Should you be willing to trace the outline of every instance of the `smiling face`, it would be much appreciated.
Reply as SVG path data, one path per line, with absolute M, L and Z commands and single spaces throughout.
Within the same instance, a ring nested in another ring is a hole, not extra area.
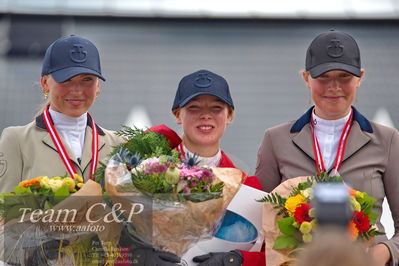
M 80 74 L 62 83 L 58 83 L 49 75 L 42 76 L 41 81 L 42 91 L 49 93 L 49 101 L 52 109 L 65 115 L 72 117 L 78 117 L 84 114 L 92 105 L 99 91 L 99 81 L 96 76 L 92 75 Z
M 338 119 L 346 116 L 350 112 L 352 104 L 356 97 L 356 92 L 361 83 L 364 74 L 364 70 L 361 70 L 361 78 L 357 77 L 345 71 L 339 70 L 333 70 L 325 73 L 316 78 L 312 78 L 308 72 L 303 72 L 302 74 L 307 87 L 310 88 L 311 96 L 315 104 L 315 111 L 316 115 L 323 119 L 332 120 Z
M 184 145 L 192 152 L 196 153 L 201 156 L 208 157 L 213 156 L 219 150 L 220 140 L 224 133 L 226 126 L 232 121 L 233 115 L 233 110 L 225 103 L 220 100 L 216 97 L 211 95 L 201 95 L 196 97 L 183 107 L 175 110 L 173 112 L 176 118 L 176 124 L 182 124 L 184 133 L 183 140 Z

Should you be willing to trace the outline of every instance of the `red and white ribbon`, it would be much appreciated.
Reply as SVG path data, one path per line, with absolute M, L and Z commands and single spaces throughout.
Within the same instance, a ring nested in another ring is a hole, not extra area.
M 185 160 L 186 158 L 186 156 L 183 145 L 183 142 L 181 142 L 176 148 L 179 153 L 181 154 L 180 158 L 181 160 Z
M 349 118 L 346 123 L 341 134 L 336 154 L 335 159 L 333 175 L 336 175 L 342 163 L 347 140 L 348 137 L 352 126 L 353 114 L 352 109 Z M 316 169 L 317 169 L 317 173 L 320 174 L 320 171 L 326 172 L 323 159 L 322 154 L 320 150 L 320 146 L 318 142 L 317 137 L 315 133 L 314 124 L 313 112 L 312 111 L 311 121 L 311 125 L 313 141 L 314 145 L 313 144 L 314 149 Z
M 48 110 L 49 106 L 48 105 L 43 114 L 44 121 L 48 132 L 49 133 L 54 144 L 70 176 L 74 179 L 74 175 L 77 173 L 67 152 L 55 128 Z M 92 122 L 92 158 L 90 172 L 90 179 L 94 178 L 93 176 L 96 170 L 98 163 L 98 132 L 93 118 L 88 114 L 88 115 Z

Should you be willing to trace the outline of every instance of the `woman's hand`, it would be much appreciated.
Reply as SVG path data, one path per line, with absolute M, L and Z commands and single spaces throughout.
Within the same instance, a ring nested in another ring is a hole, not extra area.
M 375 262 L 375 266 L 384 266 L 387 264 L 391 257 L 390 252 L 387 246 L 383 244 L 377 244 L 369 249 L 369 252 L 373 258 Z

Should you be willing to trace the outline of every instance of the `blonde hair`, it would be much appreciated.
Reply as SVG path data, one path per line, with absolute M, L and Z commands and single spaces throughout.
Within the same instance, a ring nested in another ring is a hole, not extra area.
M 44 101 L 38 105 L 36 113 L 34 114 L 34 118 L 35 118 L 43 113 L 47 106 L 50 102 L 49 98 L 45 99 L 44 100 Z M 40 90 L 43 94 L 43 89 L 40 82 L 35 82 L 33 85 L 34 88 L 36 89 L 40 89 Z

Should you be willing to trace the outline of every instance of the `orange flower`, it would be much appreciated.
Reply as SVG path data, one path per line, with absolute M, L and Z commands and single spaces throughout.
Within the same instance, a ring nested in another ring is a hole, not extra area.
M 349 235 L 352 240 L 356 240 L 358 236 L 359 230 L 357 228 L 355 223 L 351 221 L 349 224 Z
M 357 191 L 349 187 L 348 186 L 348 191 L 350 196 L 356 197 L 356 193 Z
M 24 181 L 20 182 L 18 186 L 23 187 L 28 187 L 29 185 L 29 180 Z
M 40 182 L 41 178 L 39 177 L 35 178 L 34 177 L 31 181 L 31 185 L 35 185 L 40 184 Z
M 40 178 L 33 178 L 33 179 L 20 182 L 19 185 L 20 187 L 24 187 L 35 186 L 33 185 L 37 186 L 40 186 Z

